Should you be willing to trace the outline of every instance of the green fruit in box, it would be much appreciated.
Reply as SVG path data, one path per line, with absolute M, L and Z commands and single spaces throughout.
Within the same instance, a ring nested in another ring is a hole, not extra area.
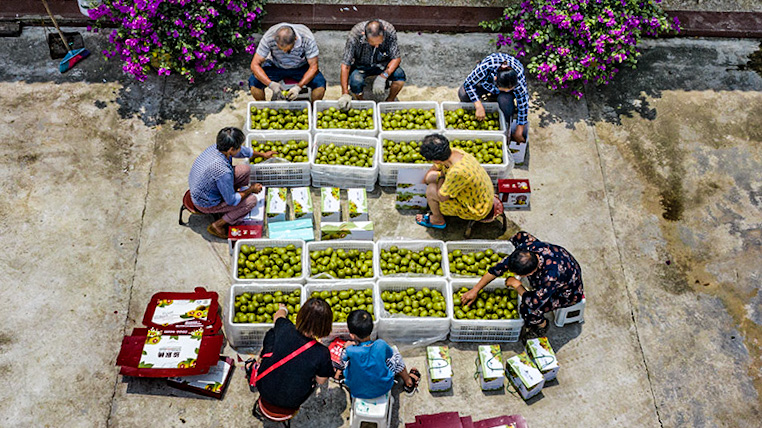
M 471 130 L 475 130 L 500 131 L 499 112 L 486 113 L 485 119 L 480 121 L 476 119 L 475 110 L 459 108 L 455 110 L 445 110 L 444 113 L 445 124 L 447 129 Z
M 383 156 L 384 162 L 395 163 L 415 163 L 419 164 L 424 163 L 431 163 L 424 158 L 419 152 L 420 141 L 397 142 L 385 139 L 383 141 Z
M 236 310 L 232 323 L 272 323 L 274 314 L 279 308 L 279 303 L 285 304 L 288 310 L 288 317 L 292 322 L 296 322 L 296 316 L 300 308 L 301 289 L 290 292 L 277 291 L 273 292 L 254 293 L 246 292 L 236 296 L 234 306 Z
M 237 260 L 237 270 L 238 278 L 245 279 L 264 279 L 287 278 L 296 277 L 300 276 L 302 268 L 301 261 L 302 249 L 291 244 L 286 247 L 266 247 L 259 250 L 253 245 L 247 246 L 248 255 L 245 255 L 242 244 Z
M 336 128 L 345 129 L 374 129 L 373 109 L 355 109 L 353 108 L 346 112 L 340 110 L 334 107 L 331 107 L 327 109 L 316 113 L 317 121 L 317 128 L 322 129 Z
M 333 315 L 333 322 L 346 322 L 348 314 L 354 310 L 366 310 L 375 318 L 374 314 L 372 294 L 372 288 L 365 289 L 354 289 L 323 291 L 313 291 L 309 298 L 320 298 L 328 302 L 332 309 Z
M 395 246 L 391 246 L 388 250 L 381 250 L 380 255 L 380 268 L 383 275 L 408 274 L 436 275 L 441 276 L 445 275 L 441 265 L 442 259 L 441 249 L 434 247 L 426 247 L 420 251 L 413 251 Z
M 465 287 L 461 287 L 458 291 L 453 294 L 454 316 L 457 319 L 477 319 L 486 320 L 515 319 L 519 319 L 518 308 L 516 304 L 518 296 L 516 290 L 504 288 L 489 289 L 485 289 L 480 292 L 476 300 L 468 306 L 461 305 L 461 296 L 470 290 Z
M 485 141 L 481 139 L 463 140 L 454 139 L 450 141 L 451 147 L 459 148 L 468 153 L 472 154 L 480 164 L 501 164 L 503 161 L 503 157 L 502 142 L 497 140 L 491 141 Z
M 381 113 L 382 130 L 405 130 L 428 129 L 434 129 L 437 127 L 435 109 L 428 110 L 411 108 L 412 109 L 403 109 L 385 113 Z
M 431 289 L 424 287 L 420 292 L 412 287 L 405 290 L 386 290 L 381 292 L 381 296 L 385 310 L 392 314 L 401 314 L 414 317 L 446 317 L 446 300 L 440 291 Z
M 258 108 L 254 105 L 250 109 L 251 128 L 265 130 L 309 130 L 308 115 L 308 111 L 306 108 L 299 110 L 286 109 Z
M 308 154 L 308 142 L 303 140 L 275 141 L 263 141 L 251 140 L 253 151 L 263 152 L 272 151 L 277 152 L 277 157 L 283 158 L 290 162 L 294 162 L 296 163 L 309 161 Z M 252 163 L 260 163 L 265 159 L 259 156 L 258 156 L 251 159 Z
M 375 148 L 362 147 L 349 145 L 337 145 L 333 143 L 323 144 L 318 146 L 315 162 L 318 164 L 343 165 L 347 166 L 364 167 L 373 167 L 373 159 L 375 152 Z
M 373 278 L 373 250 L 362 251 L 355 249 L 345 250 L 340 248 L 334 251 L 330 246 L 323 250 L 311 251 L 310 256 L 311 271 L 313 277 L 324 273 L 329 275 L 334 278 L 342 279 L 353 278 Z
M 477 251 L 465 253 L 460 250 L 455 250 L 448 255 L 448 259 L 450 268 L 450 273 L 455 274 L 471 276 L 482 276 L 488 269 L 507 256 L 505 253 L 498 253 L 491 249 L 483 251 Z M 506 278 L 514 274 L 507 272 L 501 276 Z

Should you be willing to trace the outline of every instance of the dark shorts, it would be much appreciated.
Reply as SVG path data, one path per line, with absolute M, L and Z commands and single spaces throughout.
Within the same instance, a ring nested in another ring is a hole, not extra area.
M 283 69 L 271 64 L 267 64 L 262 67 L 268 77 L 273 81 L 278 82 L 286 78 L 288 78 L 296 81 L 300 81 L 309 68 L 309 64 L 293 69 Z M 326 88 L 326 80 L 320 71 L 318 71 L 311 81 L 306 85 L 313 90 L 321 87 Z M 262 83 L 252 74 L 249 79 L 249 87 L 255 87 L 259 89 L 263 89 L 267 86 Z
M 366 77 L 379 75 L 383 73 L 384 69 L 377 67 L 352 66 L 350 69 L 349 82 L 350 91 L 355 94 L 363 93 Z M 387 78 L 387 87 L 389 82 L 400 81 L 406 81 L 406 76 L 404 71 L 401 67 L 397 67 L 393 73 Z

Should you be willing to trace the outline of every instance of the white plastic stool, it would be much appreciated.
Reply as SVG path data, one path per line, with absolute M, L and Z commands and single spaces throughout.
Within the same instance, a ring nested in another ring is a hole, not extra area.
M 390 426 L 391 422 L 391 411 L 394 401 L 390 391 L 384 395 L 373 399 L 352 398 L 352 409 L 350 413 L 350 428 L 359 428 L 362 422 L 375 423 L 378 428 L 386 428 Z
M 584 295 L 582 301 L 572 306 L 558 309 L 554 311 L 555 325 L 558 327 L 563 327 L 564 325 L 576 322 L 584 323 L 585 296 Z
M 297 100 L 304 100 L 311 101 L 311 88 L 305 85 L 302 89 L 296 99 Z M 280 81 L 283 90 L 288 90 L 294 86 L 299 82 L 291 79 L 286 78 Z

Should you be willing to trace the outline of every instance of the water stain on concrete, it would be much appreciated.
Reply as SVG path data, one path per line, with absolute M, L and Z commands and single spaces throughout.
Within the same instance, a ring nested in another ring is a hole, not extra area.
M 743 70 L 748 69 L 754 71 L 762 77 L 762 44 L 761 42 L 758 50 L 752 53 L 748 56 L 749 60 L 745 65 L 739 66 L 739 70 Z

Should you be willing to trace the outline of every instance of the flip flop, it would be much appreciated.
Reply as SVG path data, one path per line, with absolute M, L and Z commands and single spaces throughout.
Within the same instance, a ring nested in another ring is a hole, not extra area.
M 414 385 L 409 387 L 406 383 L 403 388 L 405 393 L 409 396 L 413 395 L 417 389 L 421 378 L 421 373 L 416 368 L 412 368 L 409 373 L 410 377 L 413 379 Z
M 430 222 L 430 213 L 424 215 L 422 221 L 416 220 L 416 223 L 422 226 L 430 228 L 439 229 L 441 230 L 446 228 L 446 223 L 442 224 L 434 224 Z
M 207 228 L 207 232 L 214 236 L 218 238 L 227 240 L 228 238 L 229 237 L 225 234 L 218 233 L 217 231 L 213 229 L 211 223 Z

